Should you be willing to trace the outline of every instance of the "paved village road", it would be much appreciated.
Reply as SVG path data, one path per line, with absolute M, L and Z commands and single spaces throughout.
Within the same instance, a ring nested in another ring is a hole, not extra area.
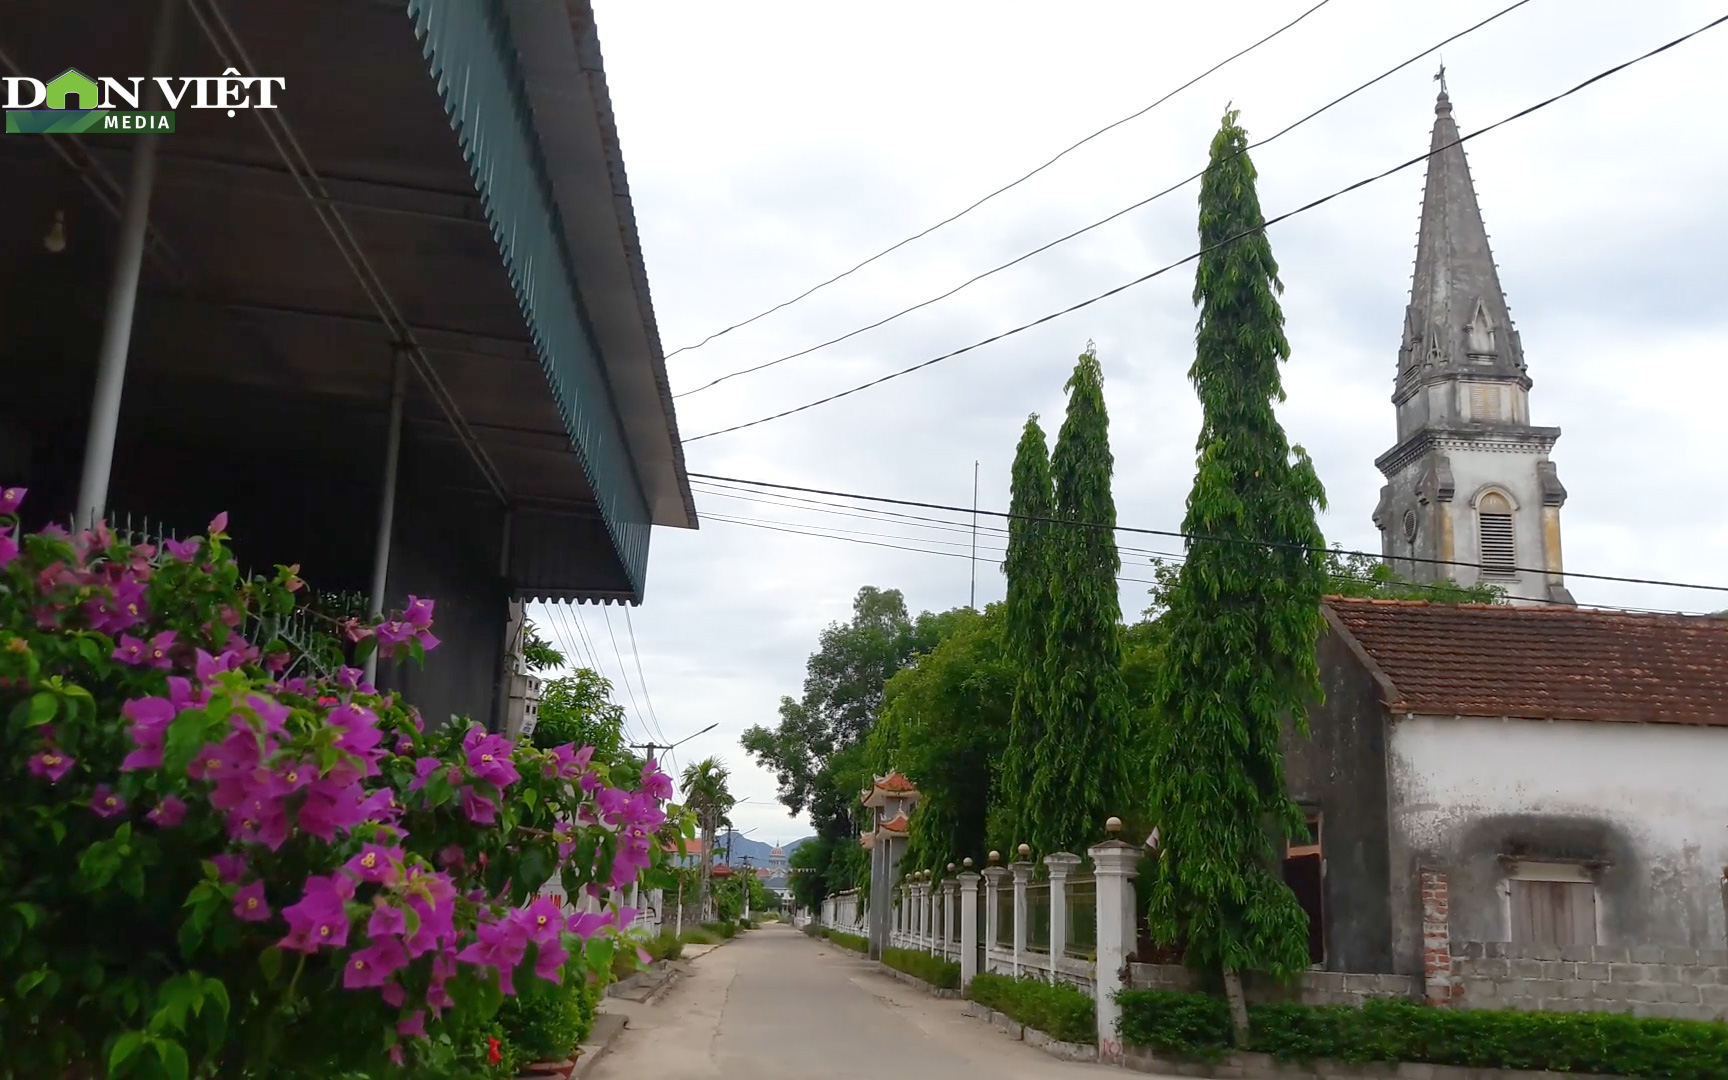
M 695 1080 L 717 1076 L 773 1080 L 788 1078 L 947 1080 L 960 1076 L 988 1076 L 995 1080 L 1089 1077 L 1094 1080 L 1137 1075 L 1094 1064 L 1064 1062 L 1009 1038 L 981 1022 L 963 1015 L 961 1002 L 935 999 L 886 975 L 855 955 L 780 924 L 770 923 L 690 962 L 693 970 L 653 1006 L 607 1000 L 606 1010 L 628 1013 L 630 1026 L 590 1074 L 591 1080 Z

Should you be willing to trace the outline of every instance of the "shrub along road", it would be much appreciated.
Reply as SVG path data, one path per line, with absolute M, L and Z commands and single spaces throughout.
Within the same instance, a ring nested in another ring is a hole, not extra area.
M 722 1076 L 772 1080 L 783 1077 L 879 1078 L 890 1074 L 898 1080 L 946 1080 L 965 1075 L 989 1075 L 993 1080 L 1132 1075 L 1116 1069 L 1057 1060 L 962 1014 L 962 1002 L 936 999 L 894 979 L 854 953 L 778 924 L 768 924 L 693 962 L 693 973 L 652 1007 L 608 1002 L 608 1010 L 628 1011 L 631 1023 L 617 1044 L 596 1066 L 590 1080 L 686 1080 Z

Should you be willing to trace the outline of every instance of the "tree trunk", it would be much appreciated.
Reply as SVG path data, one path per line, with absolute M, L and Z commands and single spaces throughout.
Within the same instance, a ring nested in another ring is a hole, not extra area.
M 710 819 L 703 822 L 702 852 L 700 868 L 700 884 L 698 902 L 698 907 L 702 922 L 714 921 L 710 908 L 711 898 L 711 886 L 710 881 L 712 866 L 712 853 L 715 831 L 714 822 Z
M 1249 1019 L 1242 984 L 1240 972 L 1233 969 L 1228 969 L 1223 972 L 1223 980 L 1231 1017 L 1235 1045 L 1239 1049 L 1246 1049 L 1249 1041 Z

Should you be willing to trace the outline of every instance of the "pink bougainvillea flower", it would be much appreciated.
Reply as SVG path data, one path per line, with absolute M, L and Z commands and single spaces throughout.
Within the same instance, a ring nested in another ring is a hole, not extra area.
M 231 884 L 237 882 L 243 876 L 247 869 L 248 863 L 245 855 L 238 853 L 224 853 L 213 856 L 210 860 L 215 867 L 219 878 L 222 882 Z
M 400 879 L 403 854 L 401 848 L 387 848 L 376 844 L 366 843 L 360 853 L 348 860 L 343 869 L 357 880 L 375 883 L 393 882 Z
M 213 536 L 220 533 L 225 533 L 228 526 L 229 518 L 227 511 L 222 511 L 215 515 L 209 524 L 208 529 L 209 533 Z
M 579 939 L 587 940 L 597 935 L 610 924 L 610 918 L 606 914 L 587 912 L 577 912 L 568 917 L 565 928 Z
M 16 513 L 23 501 L 27 493 L 27 489 L 23 487 L 8 487 L 0 490 L 0 514 L 7 515 Z
M 343 967 L 343 986 L 348 989 L 381 988 L 393 974 L 407 964 L 409 959 L 403 945 L 393 938 L 373 939 L 369 946 L 351 954 Z
M 240 888 L 235 895 L 232 909 L 235 916 L 243 921 L 260 922 L 268 920 L 272 914 L 265 897 L 263 881 L 254 881 Z
M 211 681 L 216 675 L 238 668 L 242 662 L 242 656 L 238 650 L 230 648 L 215 656 L 202 649 L 196 650 L 194 673 L 198 681 L 202 683 Z
M 556 943 L 560 931 L 562 918 L 558 902 L 551 897 L 538 897 L 525 908 L 513 913 L 523 924 L 529 939 L 539 944 Z
M 343 704 L 331 710 L 327 717 L 329 723 L 341 730 L 337 743 L 339 749 L 374 762 L 381 755 L 375 751 L 383 737 L 377 726 L 377 716 L 368 709 L 351 704 Z
M 476 777 L 489 783 L 501 790 L 518 781 L 520 776 L 510 760 L 514 747 L 510 740 L 498 735 L 485 733 L 483 729 L 476 725 L 469 729 L 463 740 L 463 747 L 469 768 Z
M 175 560 L 182 562 L 192 562 L 196 560 L 202 541 L 200 537 L 194 537 L 188 540 L 165 539 L 163 545 L 167 553 Z
M 146 642 L 128 634 L 121 634 L 111 656 L 111 660 L 135 666 L 141 666 L 146 663 L 148 654 Z
M 13 537 L 11 528 L 0 529 L 0 567 L 4 567 L 16 559 L 19 553 L 19 546 Z
M 426 1038 L 426 1033 L 424 1027 L 425 1014 L 423 1010 L 417 1010 L 398 1022 L 397 1033 L 402 1036 L 409 1037 Z
M 283 948 L 311 954 L 325 947 L 339 947 L 346 944 L 349 932 L 349 923 L 344 904 L 352 896 L 353 882 L 342 875 L 308 877 L 301 901 L 282 909 L 291 930 L 277 943 Z
M 174 828 L 181 824 L 188 811 L 187 804 L 177 796 L 169 795 L 163 798 L 159 804 L 146 815 L 147 819 L 159 828 Z
M 447 868 L 458 868 L 465 865 L 466 859 L 464 850 L 460 845 L 452 843 L 441 849 L 436 856 L 436 861 L 439 866 Z
M 461 803 L 463 812 L 472 823 L 480 825 L 492 825 L 496 823 L 497 815 L 497 805 L 479 793 L 471 786 L 463 786 L 461 793 Z
M 97 784 L 89 804 L 93 812 L 104 818 L 112 818 L 124 814 L 127 806 L 126 801 L 106 784 Z
M 380 994 L 385 1003 L 395 1008 L 401 1008 L 406 1002 L 406 992 L 399 982 L 392 980 L 387 980 L 380 988 Z
M 409 593 L 407 606 L 404 608 L 402 621 L 418 629 L 428 629 L 432 624 L 435 600 L 421 598 Z
M 270 734 L 278 734 L 283 731 L 292 711 L 290 707 L 266 695 L 254 693 L 246 695 L 246 704 L 258 718 L 263 725 L 263 730 Z M 224 653 L 225 658 L 230 654 Z
M 58 783 L 74 766 L 75 760 L 56 747 L 50 746 L 31 756 L 28 762 L 28 770 L 31 775 L 47 780 L 51 783 Z
M 548 944 L 540 944 L 537 948 L 537 953 L 534 969 L 535 975 L 539 978 L 555 983 L 561 983 L 562 967 L 569 957 L 569 952 L 556 942 Z
M 367 923 L 366 932 L 369 937 L 374 939 L 385 936 L 399 937 L 407 933 L 407 919 L 404 909 L 384 902 L 380 896 Z
M 444 763 L 437 757 L 422 757 L 417 760 L 415 766 L 416 779 L 410 783 L 408 790 L 413 791 L 419 790 Z
M 521 963 L 529 943 L 526 930 L 518 920 L 508 918 L 480 925 L 476 928 L 476 940 L 458 953 L 458 959 L 477 966 L 493 968 L 497 972 L 499 988 L 507 996 L 514 996 L 513 974 L 516 967 Z
M 148 697 L 126 701 L 121 708 L 122 717 L 131 721 L 128 731 L 135 748 L 122 760 L 121 771 L 160 768 L 163 762 L 163 747 L 167 729 L 175 718 L 177 712 L 172 703 L 164 698 Z
M 297 821 L 301 830 L 328 843 L 334 842 L 336 834 L 340 831 L 345 832 L 365 819 L 361 786 L 356 782 L 336 783 L 327 778 L 315 781 L 308 787 L 306 797 L 299 811 Z
M 674 791 L 672 779 L 658 768 L 657 762 L 651 759 L 644 765 L 641 775 L 642 792 L 659 801 L 667 801 L 673 797 Z

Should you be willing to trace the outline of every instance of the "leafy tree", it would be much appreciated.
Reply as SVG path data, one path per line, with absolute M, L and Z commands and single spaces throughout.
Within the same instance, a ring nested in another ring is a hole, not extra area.
M 1121 567 L 1113 530 L 1116 517 L 1111 485 L 1113 467 L 1100 364 L 1091 347 L 1081 355 L 1067 386 L 1069 405 L 1051 460 L 1057 525 L 1052 546 L 1048 636 L 1037 676 L 1035 699 L 1043 728 L 1036 742 L 1019 825 L 1037 853 L 1082 849 L 1088 840 L 1102 835 L 1105 818 L 1128 811 L 1124 752 L 1129 748 L 1126 693 L 1121 670 L 1120 604 L 1116 576 Z
M 1318 601 L 1329 579 L 1315 510 L 1324 506 L 1324 491 L 1305 451 L 1289 444 L 1272 406 L 1283 399 L 1279 362 L 1290 356 L 1277 295 L 1282 290 L 1259 207 L 1245 133 L 1231 110 L 1214 140 L 1200 195 L 1199 231 L 1202 250 L 1193 297 L 1200 310 L 1191 378 L 1203 408 L 1203 422 L 1197 445 L 1197 475 L 1186 506 L 1187 558 L 1167 599 L 1167 652 L 1156 690 L 1164 721 L 1155 727 L 1150 769 L 1161 836 L 1150 911 L 1153 934 L 1184 944 L 1189 964 L 1222 971 L 1240 1043 L 1248 1033 L 1239 972 L 1252 969 L 1287 977 L 1307 965 L 1306 916 L 1276 870 L 1275 831 L 1296 837 L 1304 818 L 1285 790 L 1279 731 L 1287 719 L 1306 735 L 1305 706 L 1321 694 L 1314 649 L 1322 624 Z
M 1351 597 L 1374 597 L 1432 601 L 1436 603 L 1504 603 L 1506 594 L 1502 587 L 1486 583 L 1464 586 L 1446 579 L 1429 582 L 1416 582 L 1401 578 L 1385 562 L 1367 555 L 1347 554 L 1335 549 L 1326 553 L 1327 594 Z
M 874 773 L 898 767 L 919 787 L 921 798 L 913 815 L 904 869 L 937 868 L 964 855 L 983 856 L 993 768 L 1006 743 L 1016 672 L 1004 643 L 1006 620 L 1003 605 L 993 605 L 981 613 L 963 607 L 937 617 L 947 628 L 940 642 L 887 682 L 883 712 L 869 740 Z
M 821 634 L 818 651 L 809 658 L 802 700 L 782 697 L 779 724 L 772 730 L 757 724 L 746 731 L 740 742 L 762 765 L 776 773 L 780 802 L 795 814 L 808 810 L 818 835 L 834 842 L 821 848 L 830 858 L 823 864 L 825 877 L 860 873 L 865 865 L 854 828 L 859 792 L 869 778 L 862 740 L 876 720 L 887 681 L 917 653 L 930 648 L 940 636 L 938 617 L 925 613 L 912 620 L 899 590 L 865 587 L 855 597 L 851 622 L 830 624 Z
M 522 655 L 526 666 L 533 671 L 540 671 L 550 668 L 563 666 L 566 662 L 566 656 L 551 644 L 540 637 L 537 628 L 531 621 L 525 625 Z
M 552 680 L 543 687 L 533 742 L 538 748 L 547 749 L 568 743 L 595 747 L 595 759 L 615 764 L 625 759 L 625 709 L 612 700 L 613 686 L 607 679 L 591 669 L 579 668 L 570 675 Z
M 686 805 L 696 814 L 701 835 L 702 849 L 699 907 L 705 921 L 711 916 L 711 874 L 715 835 L 736 801 L 729 790 L 729 771 L 718 757 L 709 757 L 686 766 L 681 778 Z
M 1043 730 L 1037 696 L 1051 620 L 1052 535 L 1050 522 L 1055 510 L 1046 437 L 1035 414 L 1028 417 L 1016 450 L 1011 476 L 1009 538 L 1003 570 L 1007 579 L 1003 630 L 1006 658 L 1015 672 L 1009 729 L 997 778 L 996 809 L 989 829 L 997 844 L 1008 849 L 1023 835 L 1034 762 Z

